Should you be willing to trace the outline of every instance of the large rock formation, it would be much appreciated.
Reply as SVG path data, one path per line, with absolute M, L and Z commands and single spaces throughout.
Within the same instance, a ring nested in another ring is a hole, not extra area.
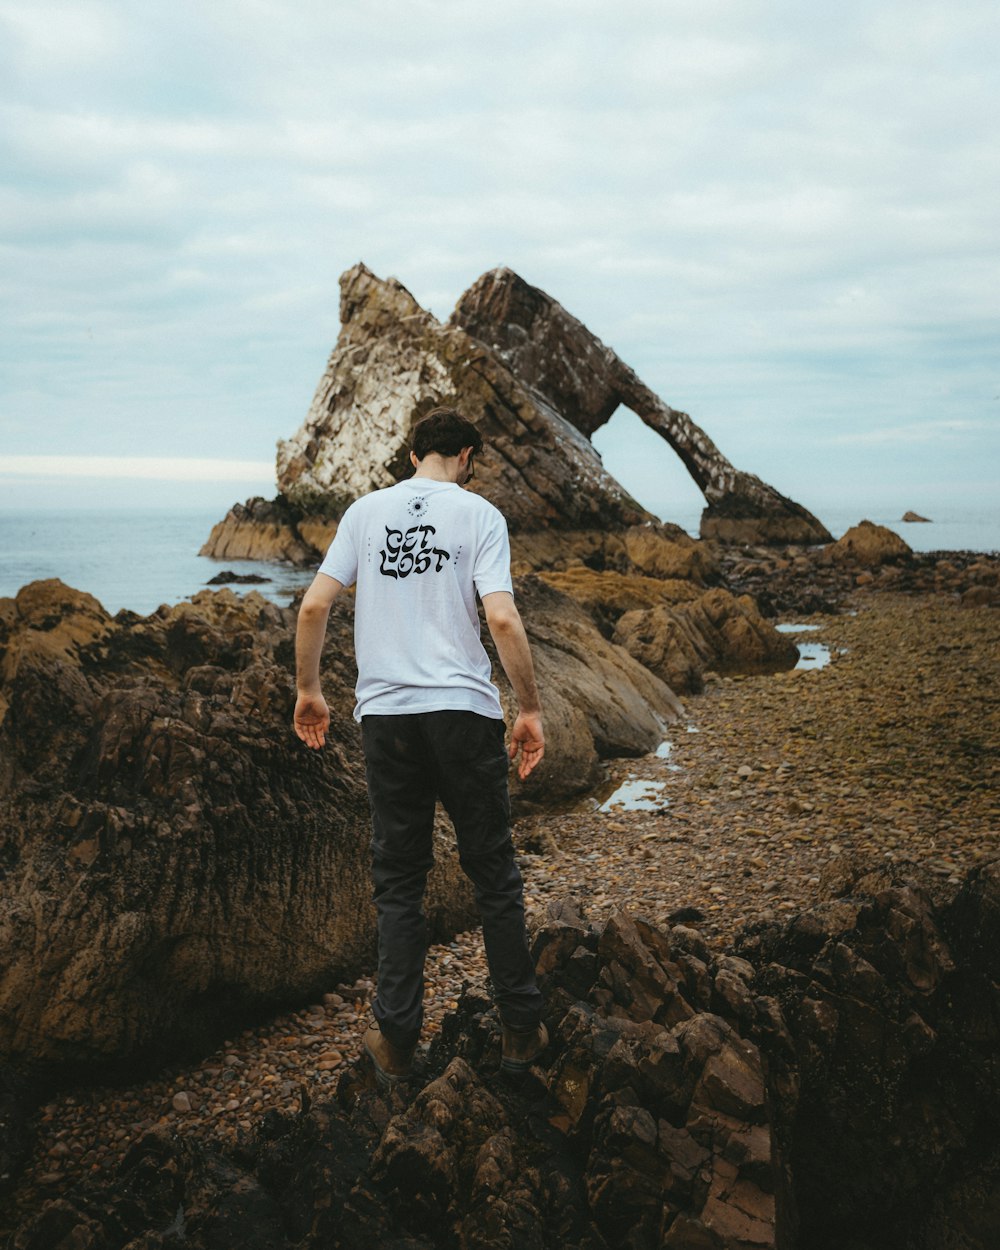
M 350 611 L 335 614 L 324 669 L 335 723 L 325 752 L 309 753 L 290 731 L 294 614 L 251 595 L 202 591 L 193 600 L 142 618 L 124 612 L 112 620 L 92 597 L 50 581 L 32 584 L 0 604 L 0 818 L 4 830 L 0 890 L 0 1057 L 69 1066 L 128 1060 L 156 1062 L 208 1044 L 241 1018 L 307 999 L 374 961 L 374 916 L 370 900 L 368 811 L 356 727 L 352 721 Z M 430 892 L 430 918 L 438 933 L 452 932 L 472 916 L 471 898 L 448 840 L 441 846 Z
M 157 1061 L 203 1045 L 238 1019 L 302 1001 L 374 964 L 374 913 L 370 902 L 368 813 L 358 730 L 351 716 L 354 679 L 351 596 L 334 606 L 322 674 L 334 721 L 325 751 L 310 753 L 292 733 L 294 611 L 268 603 L 255 593 L 209 592 L 143 619 L 126 612 L 111 619 L 93 598 L 51 581 L 32 584 L 0 604 L 0 820 L 4 829 L 0 891 L 0 1058 L 75 1064 L 128 1059 Z M 607 640 L 575 601 L 530 579 L 520 585 L 547 715 L 548 749 L 543 767 L 515 793 L 525 802 L 565 798 L 593 786 L 601 757 L 650 752 L 681 709 L 670 689 L 623 650 Z M 475 914 L 447 825 L 441 824 L 427 907 L 432 930 L 440 936 L 472 921 Z M 502 697 L 509 705 L 511 694 L 498 667 Z
M 824 526 L 806 510 L 753 475 L 737 470 L 687 414 L 670 407 L 639 379 L 635 372 L 552 298 L 505 267 L 484 274 L 460 299 L 450 320 L 493 348 L 520 381 L 566 416 L 588 438 L 605 423 L 621 404 L 629 408 L 648 426 L 664 438 L 677 453 L 709 504 L 702 518 L 701 535 L 727 542 L 825 542 L 830 537 Z
M 708 500 L 702 533 L 728 541 L 827 541 L 830 535 L 814 517 L 758 479 L 735 469 L 690 418 L 666 405 L 615 355 L 551 298 L 504 268 L 485 275 L 461 298 L 449 323 L 441 325 L 396 279 L 381 280 L 359 263 L 341 277 L 341 332 L 302 428 L 277 449 L 278 498 L 271 506 L 257 499 L 235 509 L 215 528 L 202 553 L 229 559 L 244 556 L 306 562 L 317 557 L 330 536 L 330 525 L 356 497 L 405 476 L 410 431 L 415 420 L 440 403 L 453 404 L 477 423 L 488 445 L 472 487 L 501 506 L 514 533 L 544 530 L 612 532 L 655 521 L 605 470 L 589 436 L 624 402 L 676 450 Z
M 955 898 L 934 900 L 905 870 L 843 873 L 816 907 L 786 922 L 748 929 L 736 953 L 714 954 L 690 927 L 659 928 L 622 912 L 591 926 L 569 902 L 554 903 L 533 944 L 553 1042 L 527 1077 L 511 1083 L 499 1075 L 500 1028 L 481 985 L 468 988 L 412 1082 L 382 1096 L 363 1060 L 341 1079 L 336 1098 L 289 1117 L 272 1111 L 227 1155 L 156 1129 L 137 1141 L 111 1183 L 87 1182 L 44 1207 L 12 1237 L 12 1250 L 111 1245 L 156 1250 L 178 1235 L 193 1250 L 243 1244 L 251 1249 L 517 1247 L 526 1250 L 655 1250 L 941 1250 L 992 1250 L 1000 1238 L 996 1128 L 1000 1114 L 1000 868 L 995 862 L 971 873 Z

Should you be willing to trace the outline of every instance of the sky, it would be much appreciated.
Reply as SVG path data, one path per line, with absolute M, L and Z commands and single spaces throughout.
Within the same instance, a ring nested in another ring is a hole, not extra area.
M 157 504 L 212 508 L 274 490 L 274 445 L 300 426 L 338 333 L 338 275 L 360 259 L 382 277 L 395 276 L 441 320 L 481 272 L 506 264 L 580 318 L 670 404 L 691 414 L 729 459 L 812 509 L 877 499 L 926 513 L 956 502 L 997 509 L 1000 496 L 1000 143 L 999 7 L 991 0 L 871 0 L 822 6 L 779 0 L 510 0 L 491 6 L 460 0 L 174 0 L 163 6 L 132 0 L 0 0 L 0 509 Z M 625 411 L 594 438 L 612 473 L 661 516 L 701 500 L 671 451 Z

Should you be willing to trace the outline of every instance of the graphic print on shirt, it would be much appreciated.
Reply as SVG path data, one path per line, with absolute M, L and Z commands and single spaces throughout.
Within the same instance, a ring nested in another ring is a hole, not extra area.
M 432 569 L 439 573 L 451 556 L 449 552 L 432 545 L 432 536 L 436 534 L 435 527 L 428 525 L 415 525 L 404 531 L 385 526 L 386 534 L 385 546 L 381 551 L 380 573 L 384 576 L 402 580 L 412 573 L 422 574 Z

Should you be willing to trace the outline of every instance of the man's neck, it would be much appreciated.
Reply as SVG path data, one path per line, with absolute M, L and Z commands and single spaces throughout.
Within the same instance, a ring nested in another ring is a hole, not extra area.
M 410 480 L 421 479 L 456 484 L 459 470 L 457 458 L 453 457 L 446 458 L 434 453 L 429 453 L 420 462 Z

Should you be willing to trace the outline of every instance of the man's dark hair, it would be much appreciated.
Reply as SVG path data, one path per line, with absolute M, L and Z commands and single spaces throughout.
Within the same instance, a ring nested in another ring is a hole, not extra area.
M 474 454 L 481 452 L 483 445 L 482 437 L 474 424 L 461 416 L 452 408 L 440 407 L 431 411 L 416 424 L 412 432 L 411 449 L 420 461 L 428 454 L 434 452 L 446 457 L 457 456 L 463 448 L 472 447 Z

